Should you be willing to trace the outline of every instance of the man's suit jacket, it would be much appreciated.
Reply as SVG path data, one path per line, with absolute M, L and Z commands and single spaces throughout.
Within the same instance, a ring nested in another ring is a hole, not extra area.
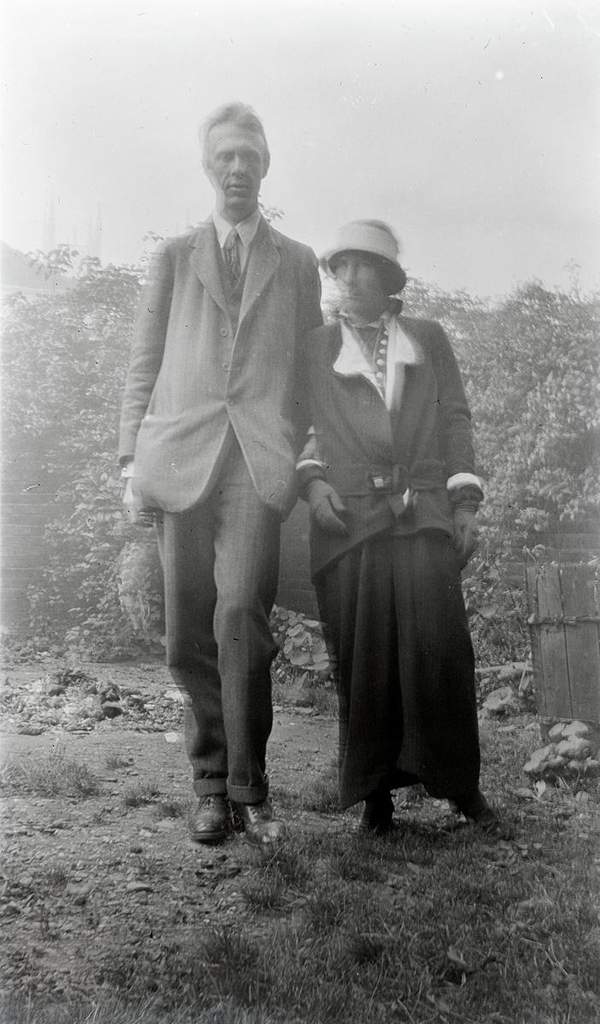
M 122 410 L 119 449 L 121 457 L 135 455 L 135 488 L 144 505 L 176 513 L 188 509 L 206 496 L 230 427 L 235 433 L 259 497 L 282 516 L 288 513 L 294 500 L 294 467 L 299 443 L 298 400 L 298 362 L 300 343 L 307 331 L 321 323 L 320 288 L 316 259 L 309 248 L 282 235 L 261 219 L 250 249 L 237 331 L 233 328 L 221 276 L 221 258 L 212 218 L 190 233 L 167 241 L 158 249 L 140 305 Z
M 452 512 L 446 486 L 448 478 L 460 473 L 475 474 L 470 413 L 456 359 L 442 327 L 436 322 L 400 317 L 399 324 L 412 341 L 419 357 L 416 363 L 405 366 L 399 412 L 391 415 L 375 387 L 362 376 L 341 376 L 334 368 L 343 341 L 339 322 L 318 328 L 308 334 L 305 345 L 308 403 L 319 454 L 325 467 L 319 474 L 335 487 L 347 508 L 348 537 L 325 532 L 315 522 L 311 522 L 311 560 L 313 577 L 366 538 L 387 530 L 406 535 L 431 528 L 452 535 Z M 417 495 L 408 512 L 397 515 L 403 504 L 398 499 L 408 487 Z M 393 480 L 389 488 L 376 489 L 373 480 Z

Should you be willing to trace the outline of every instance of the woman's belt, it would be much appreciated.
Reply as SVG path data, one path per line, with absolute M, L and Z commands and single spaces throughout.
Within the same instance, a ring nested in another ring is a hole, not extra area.
M 397 463 L 378 464 L 354 462 L 329 464 L 326 477 L 342 496 L 363 496 L 374 493 L 387 494 L 401 494 L 408 489 L 415 491 L 431 490 L 445 487 L 447 476 L 443 464 L 437 460 L 424 460 L 409 467 Z
M 437 460 L 424 460 L 409 467 L 400 464 L 340 463 L 328 466 L 327 478 L 342 497 L 362 497 L 375 494 L 388 497 L 389 504 L 396 516 L 404 515 L 416 507 L 418 492 L 445 488 L 447 476 L 443 464 Z

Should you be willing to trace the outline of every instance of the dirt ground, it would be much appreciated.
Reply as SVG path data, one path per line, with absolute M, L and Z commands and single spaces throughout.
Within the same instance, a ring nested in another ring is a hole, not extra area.
M 189 841 L 185 816 L 193 802 L 181 728 L 182 705 L 164 667 L 154 663 L 146 665 L 83 665 L 72 676 L 56 674 L 56 666 L 28 666 L 5 670 L 2 704 L 4 730 L 0 738 L 4 782 L 0 918 L 4 935 L 0 992 L 90 998 L 100 987 L 125 985 L 123 962 L 143 957 L 145 948 L 191 929 L 244 917 L 244 878 L 261 855 L 236 835 L 217 847 L 198 846 Z M 331 788 L 337 741 L 337 722 L 331 714 L 321 713 L 301 694 L 290 691 L 276 707 L 268 758 L 273 801 L 293 832 L 353 831 L 357 812 L 312 811 L 304 796 L 311 787 Z M 599 803 L 584 793 L 551 793 L 543 807 L 515 770 L 506 771 L 507 755 L 520 766 L 540 739 L 535 717 L 530 713 L 496 724 L 484 738 L 484 787 L 500 806 L 526 807 L 531 820 L 542 814 L 586 840 L 600 831 Z M 411 809 L 411 814 L 438 821 L 449 810 L 443 802 L 427 800 Z M 509 860 L 532 854 L 517 844 L 488 855 Z M 86 769 L 93 775 L 98 792 L 85 793 Z M 61 781 L 79 784 L 81 791 L 60 793 Z M 51 766 L 58 767 L 57 782 L 50 779 Z M 40 765 L 48 777 L 39 777 Z
M 155 663 L 148 665 L 85 665 L 85 674 L 103 687 L 117 687 L 126 713 L 91 724 L 86 716 L 88 699 L 77 685 L 78 697 L 47 696 L 53 673 L 42 666 L 12 669 L 5 674 L 5 689 L 11 697 L 0 737 L 1 760 L 28 773 L 52 758 L 64 758 L 66 776 L 69 761 L 88 767 L 100 786 L 97 796 L 14 794 L 9 784 L 2 802 L 2 852 L 0 920 L 4 931 L 4 965 L 0 989 L 88 995 L 111 977 L 111 949 L 126 941 L 133 957 L 149 937 L 190 924 L 235 916 L 240 899 L 235 880 L 257 855 L 236 835 L 217 847 L 193 845 L 187 834 L 186 813 L 193 801 L 181 727 L 181 706 L 165 669 Z M 295 705 L 275 707 L 275 722 L 269 745 L 269 762 L 273 799 L 291 828 L 327 827 L 326 819 L 293 806 L 310 777 L 330 775 L 336 749 L 337 726 L 334 719 Z M 40 678 L 47 693 L 37 699 L 33 722 L 14 694 L 34 691 Z M 55 725 L 44 723 L 43 705 L 49 705 Z M 77 730 L 76 706 L 86 730 Z M 140 695 L 146 702 L 143 715 L 139 710 Z

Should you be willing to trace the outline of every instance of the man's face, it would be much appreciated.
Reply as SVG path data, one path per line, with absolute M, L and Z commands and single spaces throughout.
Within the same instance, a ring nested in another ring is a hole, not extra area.
M 257 208 L 260 185 L 265 172 L 265 151 L 262 137 L 258 134 L 233 124 L 220 124 L 211 129 L 208 136 L 207 157 L 207 174 L 216 192 L 217 210 L 230 223 L 235 224 L 249 217 Z
M 345 252 L 336 257 L 334 273 L 341 299 L 342 310 L 352 319 L 360 323 L 368 323 L 377 318 L 386 308 L 388 300 L 381 283 L 380 273 L 368 254 L 357 252 Z

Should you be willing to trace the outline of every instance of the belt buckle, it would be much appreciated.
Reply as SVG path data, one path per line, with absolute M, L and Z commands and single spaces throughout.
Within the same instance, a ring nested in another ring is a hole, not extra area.
M 392 476 L 380 474 L 369 474 L 370 483 L 372 488 L 377 491 L 387 491 L 391 490 L 392 482 Z

